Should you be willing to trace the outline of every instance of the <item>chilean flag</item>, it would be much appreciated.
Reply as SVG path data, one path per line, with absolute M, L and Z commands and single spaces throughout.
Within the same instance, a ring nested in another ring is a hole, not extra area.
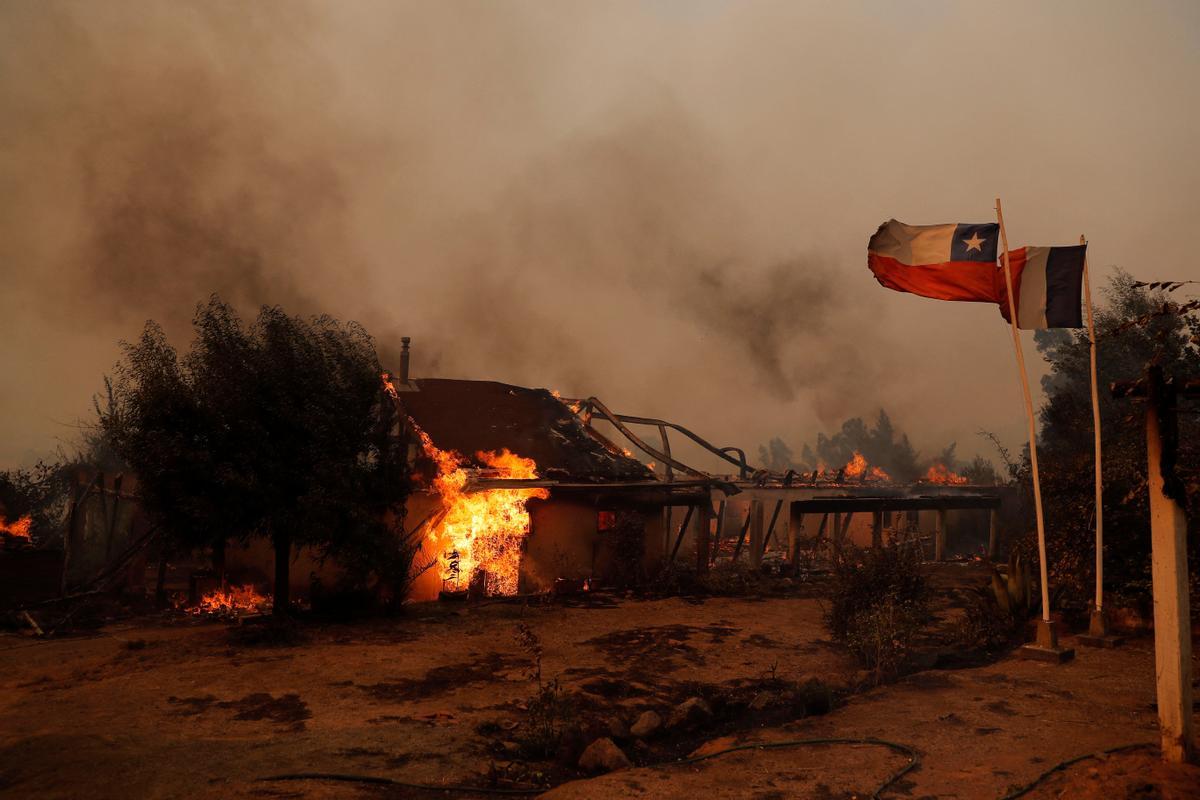
M 1081 301 L 1082 278 L 1086 252 L 1086 245 L 1059 247 L 1024 247 L 1008 252 L 1016 302 L 1017 326 L 1022 329 L 1078 328 L 1083 326 Z M 1003 319 L 1009 320 L 1007 291 L 1001 270 L 998 301 Z
M 893 219 L 882 224 L 868 243 L 868 265 L 878 281 L 885 287 L 934 299 L 981 302 L 999 302 L 1001 296 L 996 264 L 999 225 L 995 223 L 971 224 L 966 223 L 918 226 L 908 225 Z

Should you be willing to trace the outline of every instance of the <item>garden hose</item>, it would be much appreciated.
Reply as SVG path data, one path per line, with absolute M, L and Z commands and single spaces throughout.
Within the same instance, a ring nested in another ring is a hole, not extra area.
M 919 765 L 920 759 L 915 749 L 906 745 L 875 738 L 813 738 L 737 745 L 710 753 L 684 759 L 646 764 L 644 768 L 658 768 L 691 764 L 739 751 L 758 751 L 822 745 L 868 745 L 881 746 L 900 753 L 910 759 L 906 765 L 886 779 L 870 796 L 874 800 L 878 800 L 882 792 Z M 357 775 L 338 773 L 291 773 L 258 778 L 260 782 L 306 780 L 323 780 L 364 783 L 436 792 L 451 792 L 519 796 L 531 796 L 549 791 L 556 787 L 534 788 L 512 788 L 424 784 L 401 781 L 386 777 Z

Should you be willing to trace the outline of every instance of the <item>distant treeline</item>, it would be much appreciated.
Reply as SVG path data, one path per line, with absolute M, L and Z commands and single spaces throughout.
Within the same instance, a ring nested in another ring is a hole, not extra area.
M 860 453 L 870 465 L 884 470 L 895 481 L 908 482 L 924 476 L 932 466 L 941 465 L 966 478 L 973 484 L 993 485 L 1003 482 L 992 461 L 979 456 L 968 462 L 961 462 L 956 455 L 956 443 L 951 443 L 933 456 L 927 458 L 914 448 L 906 434 L 897 430 L 886 411 L 881 409 L 872 427 L 860 417 L 847 419 L 839 430 L 829 435 L 818 433 L 815 444 L 804 443 L 798 457 L 781 437 L 775 437 L 759 448 L 759 460 L 766 469 L 777 472 L 785 472 L 790 469 L 802 472 L 818 469 L 836 470 L 851 461 L 855 453 Z

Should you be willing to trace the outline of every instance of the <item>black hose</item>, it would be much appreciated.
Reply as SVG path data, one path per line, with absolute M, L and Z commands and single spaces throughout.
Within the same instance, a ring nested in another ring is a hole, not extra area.
M 1031 782 L 1002 796 L 1001 800 L 1014 800 L 1027 794 L 1053 774 L 1081 761 L 1125 751 L 1156 747 L 1154 743 L 1137 743 L 1118 746 L 1097 752 L 1082 755 L 1060 762 L 1041 774 Z
M 678 760 L 661 762 L 645 765 L 646 768 L 658 768 L 696 763 L 737 751 L 757 751 L 798 747 L 842 744 L 882 746 L 900 753 L 910 759 L 906 765 L 886 779 L 870 796 L 874 800 L 878 800 L 880 794 L 902 777 L 920 764 L 920 759 L 915 749 L 906 745 L 875 738 L 817 738 L 771 742 L 742 744 L 699 756 Z M 325 780 L 374 784 L 428 791 L 530 796 L 543 793 L 555 787 L 533 788 L 504 788 L 494 787 L 424 784 L 401 781 L 385 777 L 356 775 L 339 773 L 291 773 L 258 778 L 259 782 L 306 780 Z

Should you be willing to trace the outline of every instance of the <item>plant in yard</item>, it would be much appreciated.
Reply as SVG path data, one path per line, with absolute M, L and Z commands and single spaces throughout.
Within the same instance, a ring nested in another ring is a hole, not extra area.
M 874 672 L 877 682 L 895 676 L 901 669 L 915 639 L 929 615 L 927 586 L 920 570 L 921 556 L 918 542 L 901 540 L 882 548 L 847 551 L 835 565 L 829 606 L 824 619 L 834 639 L 848 648 L 866 667 Z
M 518 645 L 530 658 L 532 663 L 529 678 L 536 686 L 536 693 L 527 701 L 525 718 L 522 722 L 518 744 L 523 755 L 532 758 L 547 758 L 555 755 L 563 741 L 566 733 L 577 717 L 577 711 L 573 698 L 562 689 L 557 677 L 550 681 L 543 681 L 541 667 L 544 650 L 540 637 L 528 624 L 521 623 L 516 626 L 515 638 Z

